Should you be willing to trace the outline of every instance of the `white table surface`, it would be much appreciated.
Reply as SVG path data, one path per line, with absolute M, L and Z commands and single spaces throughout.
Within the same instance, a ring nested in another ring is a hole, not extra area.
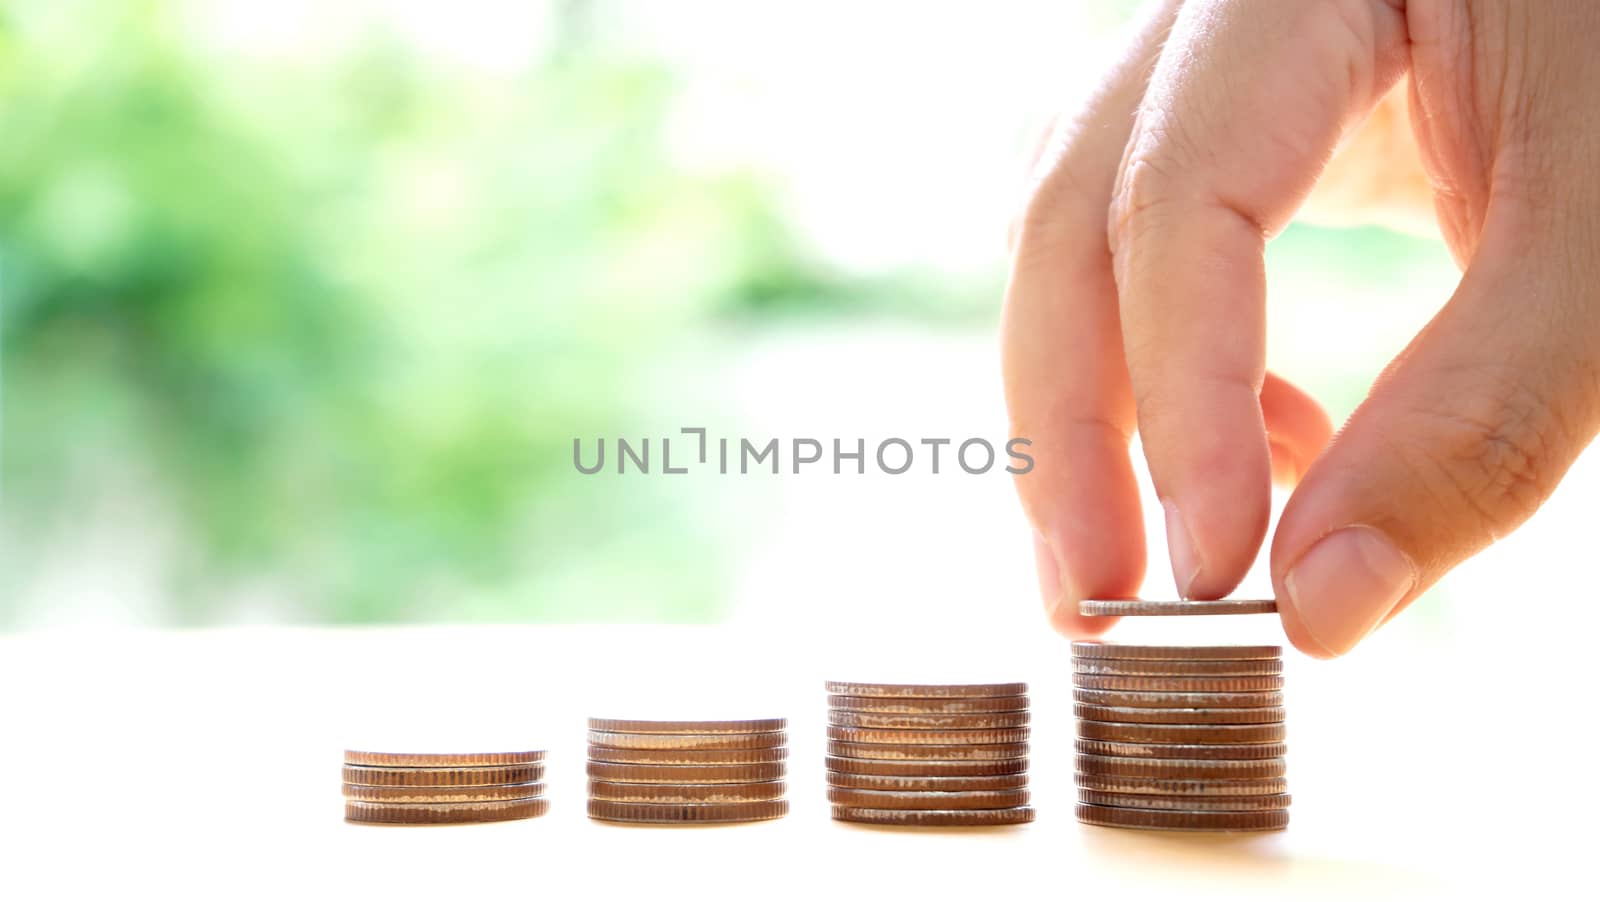
M 1552 638 L 1548 657 L 1500 657 L 1484 642 L 1447 647 L 1394 638 L 1332 665 L 1289 655 L 1291 827 L 1283 833 L 1242 837 L 1142 833 L 1084 826 L 1074 821 L 1068 646 L 1041 629 L 1021 640 L 972 635 L 954 645 L 881 633 L 833 642 L 817 631 L 729 627 L 474 627 L 45 633 L 0 638 L 0 771 L 9 776 L 0 828 L 0 898 L 446 897 L 455 898 L 1078 898 L 1451 897 L 1450 886 L 1502 882 L 1577 887 L 1593 853 L 1593 680 L 1582 637 Z M 1025 679 L 1032 685 L 1034 824 L 1019 828 L 949 831 L 870 828 L 831 822 L 823 795 L 824 679 Z M 594 823 L 584 816 L 584 717 L 788 716 L 792 814 L 777 823 L 704 828 L 641 828 Z M 551 813 L 539 820 L 443 828 L 377 828 L 343 824 L 338 769 L 344 747 L 425 751 L 548 747 Z

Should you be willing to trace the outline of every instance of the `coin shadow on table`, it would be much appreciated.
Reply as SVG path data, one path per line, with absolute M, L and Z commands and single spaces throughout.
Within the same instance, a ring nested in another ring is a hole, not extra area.
M 887 824 L 874 824 L 833 819 L 832 823 L 847 829 L 866 832 L 913 835 L 964 836 L 990 836 L 1026 829 L 1029 824 L 1002 824 L 966 827 L 952 826 L 905 825 Z
M 589 823 L 609 828 L 628 829 L 691 831 L 709 831 L 733 828 L 747 828 L 764 824 L 779 823 L 783 819 L 775 818 L 770 820 L 714 822 L 705 823 L 687 822 L 654 822 L 650 821 L 632 822 L 618 821 L 595 818 L 589 818 Z
M 1169 863 L 1180 864 L 1187 858 L 1211 867 L 1221 864 L 1256 870 L 1264 874 L 1289 868 L 1292 862 L 1283 842 L 1284 831 L 1226 833 L 1222 832 L 1139 830 L 1083 825 L 1084 845 L 1096 856 L 1123 858 L 1143 862 L 1156 849 Z

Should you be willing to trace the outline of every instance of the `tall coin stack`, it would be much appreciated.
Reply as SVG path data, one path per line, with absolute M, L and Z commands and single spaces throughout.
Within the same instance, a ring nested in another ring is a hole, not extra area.
M 1291 796 L 1286 793 L 1282 659 L 1281 646 L 1179 646 L 1133 645 L 1080 641 L 1072 643 L 1074 710 L 1077 719 L 1076 780 L 1079 791 L 1078 819 L 1087 824 L 1158 830 L 1201 831 L 1261 831 L 1285 828 Z
M 548 811 L 548 801 L 544 796 L 544 751 L 444 754 L 387 753 L 347 750 L 344 755 L 343 788 L 346 821 L 353 823 L 397 825 L 454 824 L 522 819 L 541 816 Z
M 640 824 L 702 824 L 749 822 L 781 818 L 789 812 L 784 781 L 788 751 L 785 719 L 702 721 L 588 719 L 588 814 L 593 819 Z
M 974 826 L 1019 824 L 1033 821 L 1034 811 L 1028 804 L 1029 700 L 1025 683 L 949 685 L 930 685 L 828 682 L 829 708 L 827 775 L 833 818 L 844 821 L 909 826 Z

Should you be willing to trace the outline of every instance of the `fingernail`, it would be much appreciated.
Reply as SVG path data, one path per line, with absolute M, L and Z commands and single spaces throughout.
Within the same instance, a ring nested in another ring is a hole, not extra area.
M 1201 571 L 1201 563 L 1190 533 L 1175 503 L 1169 499 L 1162 499 L 1162 505 L 1164 510 L 1170 561 L 1174 578 L 1180 597 L 1189 599 L 1191 587 Z
M 1063 600 L 1065 593 L 1065 585 L 1061 577 L 1061 568 L 1054 551 L 1039 532 L 1034 531 L 1034 542 L 1036 563 L 1041 595 L 1048 617 L 1053 617 Z
M 1404 599 L 1416 583 L 1416 569 L 1412 561 L 1375 528 L 1354 525 L 1336 531 L 1320 539 L 1294 564 L 1283 580 L 1289 599 L 1309 635 L 1332 656 L 1346 654 L 1378 626 L 1389 612 Z

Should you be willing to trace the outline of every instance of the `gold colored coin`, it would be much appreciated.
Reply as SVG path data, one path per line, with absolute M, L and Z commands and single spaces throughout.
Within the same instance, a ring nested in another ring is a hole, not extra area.
M 961 760 L 912 760 L 866 759 L 830 755 L 826 760 L 828 770 L 837 773 L 865 775 L 925 777 L 970 777 L 1023 774 L 1028 770 L 1028 759 L 1024 757 L 1003 759 Z
M 839 726 L 878 729 L 931 730 L 980 730 L 1011 729 L 1029 726 L 1031 715 L 1028 711 L 984 713 L 980 714 L 889 714 L 843 710 L 830 710 L 828 718 L 830 724 Z
M 1284 723 L 1256 724 L 1153 724 L 1102 721 L 1082 719 L 1076 725 L 1079 738 L 1120 742 L 1190 744 L 1269 743 L 1284 742 L 1287 732 Z
M 1081 788 L 1078 792 L 1079 801 L 1088 804 L 1110 807 L 1197 811 L 1255 811 L 1288 808 L 1292 798 L 1287 794 L 1244 796 L 1165 796 L 1160 795 L 1105 793 Z
M 1026 788 L 1028 784 L 1027 772 L 986 776 L 946 776 L 859 774 L 830 771 L 826 774 L 828 785 L 836 788 L 900 792 L 936 793 L 1004 790 Z
M 836 711 L 858 711 L 891 714 L 939 715 L 948 714 L 978 714 L 1004 712 L 1026 711 L 1031 703 L 1028 695 L 1001 696 L 988 698 L 960 698 L 938 699 L 861 697 L 838 695 L 829 695 L 829 709 Z
M 1078 788 L 1110 793 L 1179 796 L 1232 796 L 1281 794 L 1287 792 L 1286 781 L 1281 778 L 1225 780 L 1200 780 L 1156 779 L 1109 776 L 1077 773 L 1075 779 Z
M 1003 809 L 938 810 L 876 809 L 834 805 L 832 815 L 835 820 L 881 825 L 927 827 L 966 827 L 1011 825 L 1030 823 L 1034 817 L 1034 809 L 1027 807 Z
M 618 764 L 592 761 L 587 764 L 586 773 L 591 779 L 609 782 L 646 783 L 716 784 L 766 782 L 781 780 L 786 776 L 786 765 L 782 763 L 739 765 L 662 765 Z
M 858 697 L 947 699 L 960 698 L 981 698 L 1019 696 L 1027 693 L 1027 683 L 961 684 L 899 684 L 842 682 L 828 681 L 825 687 L 830 694 Z
M 1235 677 L 1279 675 L 1283 672 L 1282 658 L 1250 660 L 1183 660 L 1179 661 L 1157 660 L 1085 658 L 1075 657 L 1073 661 L 1073 672 L 1096 675 L 1145 677 L 1150 676 L 1183 677 Z
M 937 760 L 985 760 L 1023 758 L 1027 756 L 1030 747 L 1024 742 L 1004 744 L 946 746 L 926 745 L 882 745 L 829 741 L 827 754 L 840 757 L 922 761 Z
M 1071 683 L 1076 687 L 1086 689 L 1160 693 L 1246 693 L 1276 691 L 1283 689 L 1284 681 L 1282 675 L 1227 677 L 1110 676 L 1074 672 Z
M 588 743 L 594 746 L 639 749 L 708 750 L 748 749 L 780 747 L 787 744 L 787 735 L 785 731 L 740 734 L 665 734 L 607 732 L 590 730 L 588 734 Z
M 782 718 L 747 720 L 681 721 L 663 720 L 632 720 L 601 718 L 588 718 L 589 730 L 624 733 L 680 734 L 696 734 L 700 735 L 778 732 L 786 729 L 786 720 Z
M 747 822 L 769 820 L 784 817 L 788 812 L 788 802 L 784 800 L 730 803 L 686 804 L 657 804 L 607 801 L 602 799 L 591 799 L 588 804 L 588 816 L 595 819 L 631 823 L 666 824 L 701 824 Z
M 847 742 L 905 745 L 990 745 L 1027 742 L 1029 736 L 1029 728 L 994 730 L 962 730 L 958 731 L 924 730 L 887 730 L 830 725 L 827 730 L 829 739 Z
M 1179 780 L 1226 780 L 1276 778 L 1286 775 L 1286 765 L 1282 758 L 1250 760 L 1217 760 L 1195 761 L 1179 759 L 1155 759 L 1078 755 L 1076 761 L 1077 771 L 1084 774 Z
M 1074 713 L 1081 720 L 1133 723 L 1188 725 L 1247 725 L 1280 724 L 1284 722 L 1286 714 L 1284 707 L 1232 708 L 1185 707 L 1170 708 L 1150 707 L 1116 707 L 1079 703 L 1074 705 Z
M 343 784 L 343 795 L 347 798 L 362 801 L 398 804 L 431 803 L 435 804 L 516 800 L 537 797 L 545 792 L 545 784 L 541 782 L 478 786 L 440 787 L 386 786 Z
M 1029 792 L 1025 789 L 960 792 L 919 792 L 860 790 L 830 787 L 827 793 L 828 801 L 836 805 L 881 809 L 941 810 L 1014 808 L 1029 803 Z
M 1077 817 L 1082 822 L 1095 825 L 1155 830 L 1222 832 L 1251 832 L 1279 830 L 1287 827 L 1289 816 L 1288 809 L 1252 811 L 1182 811 L 1105 807 L 1080 803 L 1076 808 Z
M 431 825 L 477 823 L 532 818 L 544 815 L 549 809 L 549 799 L 539 797 L 502 801 L 437 804 L 393 804 L 347 800 L 345 818 L 349 823 L 403 825 Z
M 428 787 L 482 786 L 487 785 L 534 782 L 542 779 L 544 772 L 543 763 L 486 767 L 447 767 L 443 768 L 403 767 L 344 766 L 343 779 L 345 783 L 360 785 Z
M 591 745 L 588 747 L 588 758 L 593 761 L 624 763 L 667 765 L 725 765 L 771 763 L 785 761 L 788 756 L 788 749 L 783 747 L 752 749 L 701 750 L 655 749 L 622 749 Z
M 1080 754 L 1153 759 L 1224 760 L 1255 760 L 1284 757 L 1288 747 L 1283 743 L 1239 744 L 1165 744 L 1114 742 L 1079 739 L 1075 743 L 1075 751 Z
M 523 765 L 543 762 L 546 754 L 544 750 L 489 753 L 395 753 L 346 750 L 344 754 L 344 764 L 349 765 L 380 767 L 402 767 L 443 768 Z
M 1284 648 L 1274 645 L 1231 645 L 1209 646 L 1153 645 L 1124 644 L 1089 640 L 1072 641 L 1071 648 L 1074 659 L 1149 660 L 1191 661 L 1208 660 L 1248 660 L 1281 659 Z
M 750 783 L 692 784 L 657 784 L 610 782 L 591 780 L 588 785 L 589 796 L 594 799 L 621 802 L 689 804 L 769 801 L 783 798 L 786 791 L 785 783 L 778 781 Z

